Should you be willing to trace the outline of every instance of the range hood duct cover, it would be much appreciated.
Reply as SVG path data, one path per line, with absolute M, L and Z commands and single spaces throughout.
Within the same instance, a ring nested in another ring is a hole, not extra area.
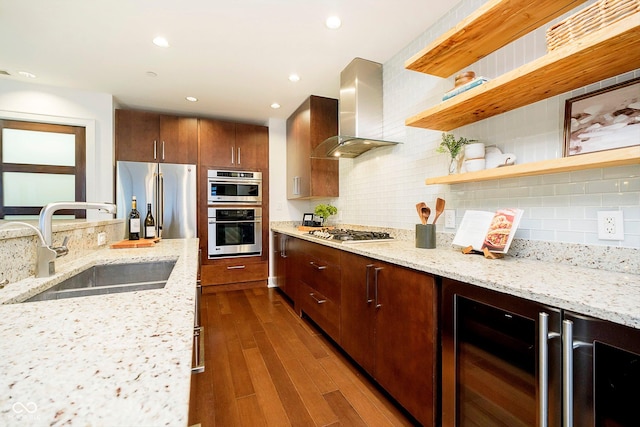
M 360 58 L 356 58 L 340 73 L 339 128 L 339 135 L 328 138 L 316 147 L 310 156 L 314 158 L 330 158 L 337 159 L 341 157 L 354 158 L 374 148 L 400 144 L 396 142 L 382 140 L 383 106 L 383 95 L 382 64 Z

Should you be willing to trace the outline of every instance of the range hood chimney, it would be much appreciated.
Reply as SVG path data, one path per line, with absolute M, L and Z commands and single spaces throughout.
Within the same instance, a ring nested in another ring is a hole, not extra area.
M 378 63 L 359 58 L 355 58 L 340 74 L 339 127 L 339 135 L 328 138 L 316 147 L 311 154 L 311 158 L 330 158 L 337 159 L 341 157 L 354 158 L 374 148 L 395 145 L 399 142 L 382 141 L 383 107 L 383 96 L 382 65 Z

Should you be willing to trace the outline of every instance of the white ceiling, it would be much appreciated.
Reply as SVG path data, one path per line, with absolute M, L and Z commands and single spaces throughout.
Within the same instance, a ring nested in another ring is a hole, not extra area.
M 37 75 L 30 82 L 112 94 L 116 102 L 125 107 L 221 118 L 266 124 L 269 118 L 286 119 L 309 94 L 338 98 L 339 73 L 355 56 L 384 63 L 421 34 L 460 0 L 80 0 L 0 0 L 0 69 L 11 74 L 0 79 L 27 81 L 17 71 L 27 71 Z M 343 25 L 339 30 L 328 30 L 323 23 L 329 15 L 340 15 Z M 170 48 L 160 48 L 151 43 L 158 34 L 168 39 Z M 302 79 L 294 84 L 287 79 L 290 73 L 298 73 Z M 200 100 L 194 104 L 185 100 L 185 96 L 195 96 Z M 278 111 L 269 107 L 276 101 L 282 106 Z M 156 73 L 157 77 L 146 76 L 149 71 Z

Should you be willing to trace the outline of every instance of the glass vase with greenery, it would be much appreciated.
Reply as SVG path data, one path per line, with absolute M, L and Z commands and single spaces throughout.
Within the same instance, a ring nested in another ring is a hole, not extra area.
M 464 146 L 477 141 L 472 139 L 467 139 L 463 137 L 456 139 L 453 134 L 443 133 L 442 136 L 442 140 L 436 151 L 440 153 L 447 153 L 450 155 L 449 172 L 451 174 L 456 173 L 458 166 L 457 162 Z

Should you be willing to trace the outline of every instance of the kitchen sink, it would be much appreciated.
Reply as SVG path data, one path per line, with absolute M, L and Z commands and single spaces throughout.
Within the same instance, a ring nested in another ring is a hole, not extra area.
M 170 261 L 161 261 L 115 264 L 102 264 L 93 266 L 34 296 L 23 302 L 29 302 L 60 299 L 127 292 L 154 289 L 159 289 L 164 287 L 177 261 Z

